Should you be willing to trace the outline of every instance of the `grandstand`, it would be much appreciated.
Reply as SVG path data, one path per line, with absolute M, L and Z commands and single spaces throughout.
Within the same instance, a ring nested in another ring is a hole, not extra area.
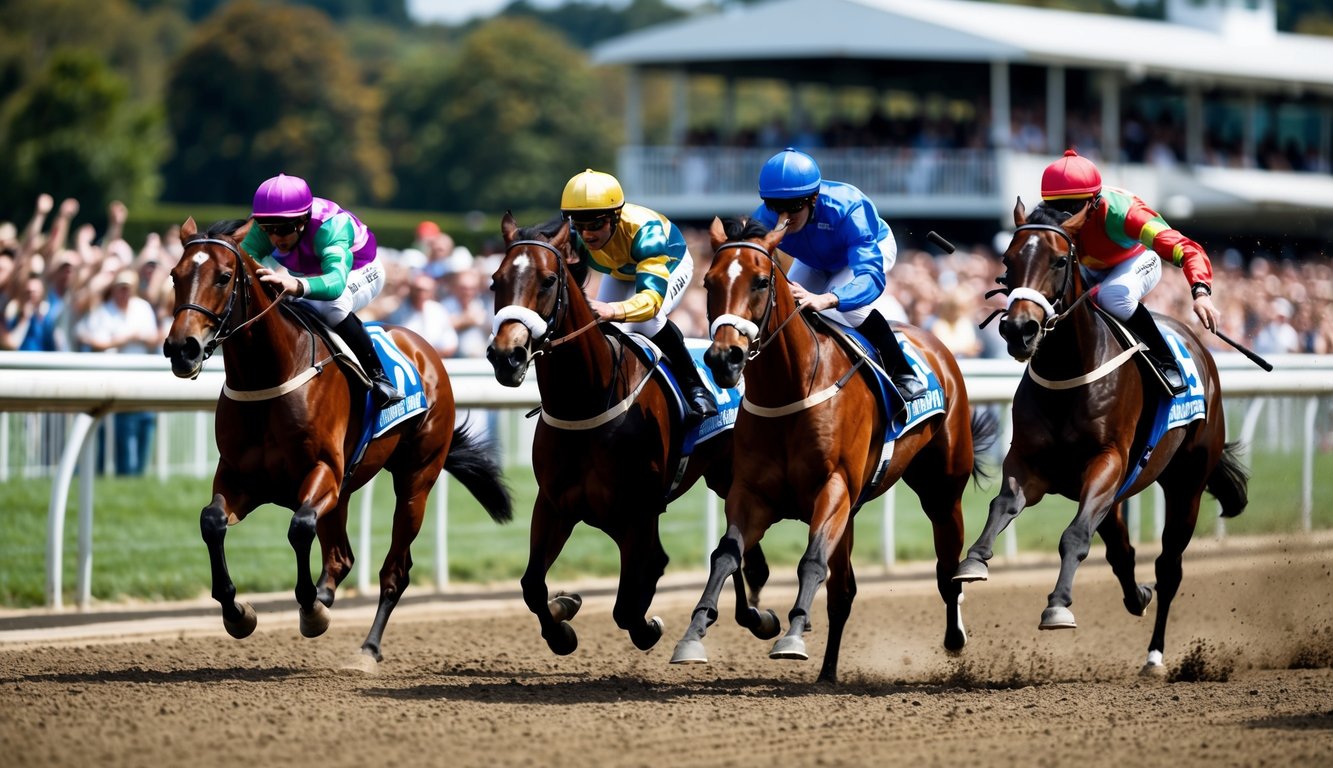
M 1274 0 L 1167 0 L 1167 20 L 1160 21 L 957 0 L 776 0 L 644 29 L 603 43 L 593 51 L 596 63 L 627 67 L 626 134 L 616 170 L 634 200 L 684 220 L 753 210 L 756 171 L 771 151 L 790 143 L 814 152 L 828 177 L 855 183 L 874 197 L 885 215 L 900 221 L 953 219 L 960 228 L 1007 226 L 1016 196 L 1035 203 L 1041 168 L 1069 145 L 1098 160 L 1109 183 L 1130 188 L 1158 207 L 1176 225 L 1222 237 L 1266 235 L 1302 243 L 1301 252 L 1322 251 L 1333 236 L 1333 39 L 1277 32 Z M 739 126 L 733 105 L 739 92 L 757 83 L 786 93 L 782 125 Z M 646 143 L 644 90 L 647 79 L 665 76 L 671 82 L 672 111 L 664 142 Z M 806 104 L 819 95 L 836 102 L 845 91 L 869 92 L 876 109 L 854 120 L 839 114 L 815 127 Z M 718 114 L 690 116 L 687 93 L 695 78 L 721 82 L 723 107 Z M 895 102 L 908 106 L 898 114 L 880 108 Z

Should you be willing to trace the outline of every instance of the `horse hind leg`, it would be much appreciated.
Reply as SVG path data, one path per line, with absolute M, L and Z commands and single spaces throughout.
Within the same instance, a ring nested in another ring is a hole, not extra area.
M 840 542 L 830 561 L 827 588 L 827 610 L 829 621 L 829 631 L 823 663 L 817 682 L 836 685 L 841 642 L 857 589 L 851 557 L 852 535 L 850 529 Z
M 1179 490 L 1165 486 L 1167 521 L 1162 536 L 1160 553 L 1155 563 L 1156 587 L 1159 600 L 1155 618 L 1153 633 L 1149 644 L 1147 660 L 1140 673 L 1146 676 L 1158 676 L 1165 673 L 1164 658 L 1166 628 L 1172 603 L 1178 592 L 1183 576 L 1183 553 L 1191 540 L 1196 523 L 1202 489 Z
M 257 625 L 257 615 L 251 604 L 235 600 L 236 590 L 226 563 L 224 543 L 228 525 L 228 516 L 225 510 L 225 500 L 221 494 L 215 494 L 212 503 L 202 509 L 200 519 L 201 534 L 209 552 L 211 571 L 212 597 L 221 604 L 224 627 L 231 636 L 240 640 L 252 634 Z
M 646 522 L 625 536 L 621 544 L 621 574 L 612 616 L 617 626 L 629 633 L 632 642 L 641 651 L 648 651 L 658 642 L 663 633 L 664 625 L 660 617 L 645 618 L 656 591 L 657 584 L 664 572 L 669 558 L 661 545 L 657 523 L 661 510 L 649 512 Z
M 1132 544 L 1123 516 L 1124 504 L 1116 503 L 1097 529 L 1106 547 L 1106 558 L 1122 589 L 1124 606 L 1131 615 L 1142 617 L 1152 600 L 1153 588 L 1152 584 L 1138 584 L 1135 579 L 1135 549 Z
M 546 583 L 546 575 L 571 534 L 575 520 L 563 514 L 540 493 L 533 509 L 530 537 L 530 549 L 528 563 L 520 582 L 525 604 L 537 618 L 541 627 L 541 634 L 552 652 L 560 656 L 572 654 L 578 646 L 577 635 L 570 622 L 582 604 L 580 596 L 576 594 L 559 593 L 552 599 Z
M 961 612 L 964 580 L 957 578 L 960 555 L 963 543 L 963 521 L 961 500 L 968 476 L 964 475 L 947 483 L 942 481 L 940 473 L 932 471 L 920 472 L 914 471 L 904 475 L 904 479 L 917 494 L 923 509 L 932 525 L 933 541 L 936 557 L 936 573 L 937 587 L 946 609 L 946 627 L 943 645 L 947 652 L 958 653 L 965 647 L 968 639 Z

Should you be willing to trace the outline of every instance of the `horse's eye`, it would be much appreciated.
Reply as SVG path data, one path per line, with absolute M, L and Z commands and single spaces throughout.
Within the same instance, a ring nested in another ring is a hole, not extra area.
M 1063 269 L 1067 266 L 1068 262 L 1068 257 L 1063 256 L 1056 259 L 1052 264 L 1052 269 Z
M 216 275 L 215 282 L 218 286 L 225 286 L 229 284 L 232 278 L 231 273 L 221 272 Z
M 754 281 L 754 290 L 759 291 L 764 291 L 769 289 L 770 285 L 770 278 L 766 276 L 762 277 L 756 277 Z
M 558 281 L 558 276 L 555 274 L 551 274 L 544 278 L 540 289 L 544 291 L 554 288 Z

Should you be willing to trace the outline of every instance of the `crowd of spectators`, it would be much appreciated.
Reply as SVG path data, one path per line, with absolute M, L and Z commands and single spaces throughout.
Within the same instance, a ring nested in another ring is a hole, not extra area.
M 128 210 L 116 202 L 109 207 L 107 231 L 98 233 L 89 225 L 74 226 L 80 205 L 69 198 L 56 207 L 51 196 L 42 194 L 24 226 L 0 221 L 0 350 L 65 351 L 157 354 L 172 320 L 173 297 L 168 273 L 182 252 L 177 229 L 151 235 L 135 248 L 121 236 Z M 365 320 L 393 321 L 422 333 L 442 357 L 482 357 L 489 339 L 493 309 L 487 285 L 502 256 L 497 247 L 475 255 L 432 222 L 423 222 L 411 248 L 381 250 L 388 277 L 385 291 L 362 313 Z M 1300 353 L 1333 354 L 1333 264 L 1326 255 L 1313 254 L 1298 261 L 1227 251 L 1212 254 L 1215 274 L 1214 300 L 1222 315 L 1222 331 L 1263 354 Z M 983 299 L 1002 270 L 996 250 L 1008 239 L 1001 232 L 994 243 L 963 247 L 951 256 L 904 248 L 889 277 L 889 289 L 902 309 L 899 318 L 939 335 L 959 357 L 1007 357 L 995 322 L 980 330 L 976 325 L 1001 305 L 1001 298 Z M 711 251 L 706 230 L 686 227 L 685 234 L 695 261 L 696 279 L 673 317 L 687 337 L 705 337 L 708 326 L 702 280 Z M 116 468 L 120 474 L 137 474 L 145 467 L 153 430 L 151 414 L 116 414 Z M 1190 294 L 1180 270 L 1167 267 L 1161 285 L 1146 297 L 1150 308 L 1196 325 L 1189 308 Z M 1216 351 L 1231 351 L 1216 335 L 1204 334 L 1205 341 Z

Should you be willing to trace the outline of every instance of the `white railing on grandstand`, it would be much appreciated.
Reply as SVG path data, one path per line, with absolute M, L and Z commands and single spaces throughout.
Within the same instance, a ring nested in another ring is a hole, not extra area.
M 16 471 L 24 476 L 55 475 L 48 512 L 47 565 L 47 602 L 51 608 L 62 609 L 62 543 L 70 484 L 78 466 L 80 478 L 77 585 L 77 603 L 82 609 L 90 604 L 94 478 L 92 434 L 105 415 L 118 411 L 150 410 L 182 423 L 158 431 L 154 471 L 164 478 L 175 471 L 201 477 L 211 473 L 216 460 L 211 417 L 224 378 L 219 364 L 192 380 L 176 379 L 161 356 L 40 353 L 0 353 L 0 482 Z M 1217 356 L 1226 401 L 1248 398 L 1239 432 L 1240 440 L 1251 445 L 1262 427 L 1265 436 L 1302 455 L 1302 526 L 1311 528 L 1314 454 L 1319 442 L 1316 427 L 1321 399 L 1333 395 L 1333 356 L 1291 355 L 1272 357 L 1277 373 L 1264 373 L 1236 353 Z M 446 360 L 459 410 L 499 411 L 503 424 L 499 431 L 507 465 L 528 461 L 532 422 L 516 418 L 539 402 L 534 376 L 517 389 L 499 386 L 485 360 Z M 1013 360 L 959 360 L 973 404 L 1009 404 L 1023 369 Z M 447 583 L 447 490 L 434 495 L 438 514 L 435 539 L 437 588 Z M 54 466 L 37 473 L 24 461 L 44 438 L 62 441 Z M 886 566 L 894 565 L 894 493 L 884 495 L 883 549 Z M 709 493 L 704 535 L 707 553 L 718 539 L 716 497 Z M 369 552 L 371 487 L 362 495 L 360 552 Z M 370 558 L 362 557 L 357 568 L 357 587 L 364 592 L 370 587 Z M 1154 508 L 1154 529 L 1160 534 L 1165 513 L 1159 492 Z M 1005 555 L 1016 555 L 1016 538 L 1012 524 L 1004 538 Z M 1005 417 L 999 446 L 1008 445 L 1012 427 Z M 1143 516 L 1133 509 L 1130 516 L 1136 541 Z M 60 428 L 43 428 L 42 416 L 61 417 Z M 1306 402 L 1299 414 L 1285 413 L 1292 398 Z M 169 464 L 168 457 L 189 456 L 183 464 Z M 1277 428 L 1297 421 L 1301 429 Z

